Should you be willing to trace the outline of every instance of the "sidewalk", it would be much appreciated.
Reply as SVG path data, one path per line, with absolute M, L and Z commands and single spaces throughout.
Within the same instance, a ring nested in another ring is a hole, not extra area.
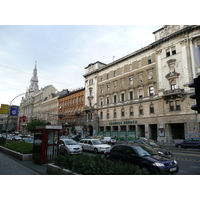
M 48 175 L 46 172 L 46 164 L 41 165 L 37 164 L 32 161 L 23 161 L 25 162 L 16 159 L 0 151 L 0 175 Z

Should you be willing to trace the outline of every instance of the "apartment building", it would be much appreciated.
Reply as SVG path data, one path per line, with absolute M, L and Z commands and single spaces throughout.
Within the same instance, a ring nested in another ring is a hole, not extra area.
M 83 122 L 84 114 L 83 112 L 84 108 L 84 104 L 85 88 L 79 88 L 71 91 L 67 90 L 63 90 L 61 94 L 58 98 L 58 110 L 59 124 L 61 124 L 62 125 L 66 135 L 81 134 L 79 135 L 83 134 Z
M 177 140 L 193 136 L 199 136 L 199 122 L 197 113 L 190 108 L 196 102 L 189 97 L 193 90 L 188 87 L 189 82 L 193 82 L 193 78 L 199 75 L 199 68 L 195 62 L 194 53 L 195 48 L 200 45 L 200 26 L 193 25 L 189 26 L 181 25 L 167 25 L 154 32 L 155 37 L 155 41 L 147 46 L 138 50 L 111 63 L 105 64 L 98 61 L 89 65 L 85 68 L 86 72 L 85 76 L 85 113 L 87 117 L 85 123 L 92 127 L 93 135 L 115 136 L 120 140 L 133 139 L 138 136 L 151 138 L 161 142 L 167 142 L 171 143 Z M 88 121 L 92 118 L 92 121 Z

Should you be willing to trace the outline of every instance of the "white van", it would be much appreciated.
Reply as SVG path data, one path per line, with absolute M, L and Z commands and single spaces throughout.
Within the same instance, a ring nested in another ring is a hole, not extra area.
M 105 137 L 99 141 L 103 142 L 102 143 L 110 144 L 114 145 L 116 143 L 116 139 L 113 137 Z

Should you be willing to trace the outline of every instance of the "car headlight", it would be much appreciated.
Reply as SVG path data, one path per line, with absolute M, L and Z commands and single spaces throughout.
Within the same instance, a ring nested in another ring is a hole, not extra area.
M 151 165 L 159 167 L 164 167 L 164 164 L 162 163 L 156 163 L 156 162 Z
M 70 151 L 74 149 L 70 147 L 69 147 L 68 148 Z
M 174 163 L 177 164 L 177 162 L 178 161 L 174 160 Z

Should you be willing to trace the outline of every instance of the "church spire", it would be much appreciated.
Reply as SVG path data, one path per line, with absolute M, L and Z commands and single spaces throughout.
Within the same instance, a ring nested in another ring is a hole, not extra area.
M 37 61 L 35 61 L 35 68 L 34 68 L 32 77 L 30 81 L 29 91 L 34 91 L 34 93 L 34 94 L 38 92 L 39 90 L 38 84 L 37 69 Z M 33 93 L 29 93 L 32 94 L 33 94 Z

